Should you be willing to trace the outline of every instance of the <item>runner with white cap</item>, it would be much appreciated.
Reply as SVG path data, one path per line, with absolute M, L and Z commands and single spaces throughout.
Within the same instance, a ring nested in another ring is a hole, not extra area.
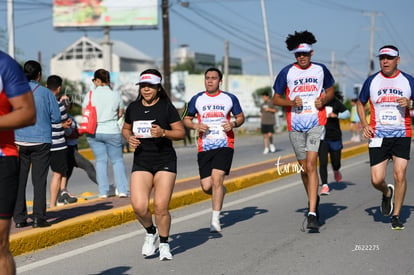
M 285 106 L 287 110 L 287 120 L 289 136 L 298 161 L 302 168 L 301 175 L 304 186 L 308 197 L 309 209 L 307 220 L 307 228 L 311 230 L 318 230 L 320 225 L 318 208 L 319 202 L 318 190 L 319 182 L 317 170 L 317 160 L 320 141 L 327 119 L 325 108 L 325 104 L 331 101 L 334 95 L 334 80 L 331 74 L 325 65 L 319 63 L 311 62 L 311 57 L 313 54 L 312 44 L 317 43 L 313 34 L 307 31 L 292 33 L 286 38 L 287 49 L 294 53 L 296 62 L 285 67 L 281 70 L 277 77 L 273 87 L 275 93 L 273 99 L 273 105 Z M 282 98 L 284 94 L 287 98 Z
M 369 152 L 371 171 L 371 181 L 374 187 L 383 194 L 381 207 L 382 215 L 387 216 L 392 215 L 391 221 L 392 229 L 397 230 L 405 229 L 400 219 L 400 212 L 406 192 L 406 170 L 410 156 L 411 136 L 412 136 L 410 111 L 408 110 L 413 108 L 414 78 L 410 75 L 399 70 L 398 66 L 400 59 L 398 48 L 392 45 L 387 45 L 380 48 L 378 54 L 381 70 L 378 72 L 368 77 L 363 86 L 357 104 L 357 108 L 363 129 L 363 136 L 369 140 Z M 385 182 L 387 164 L 390 159 L 393 159 L 394 177 L 395 186 Z M 366 119 L 365 104 L 370 100 L 371 116 L 369 124 Z
M 160 238 L 159 251 L 159 260 L 172 260 L 172 256 L 168 242 L 171 220 L 171 216 L 168 210 L 176 178 L 177 168 L 177 158 L 172 141 L 183 139 L 185 132 L 180 117 L 161 84 L 161 73 L 154 69 L 149 69 L 142 72 L 138 81 L 139 93 L 137 100 L 131 103 L 126 110 L 122 134 L 134 151 L 134 156 L 130 183 L 131 203 L 137 219 L 146 230 L 146 234 L 142 250 L 142 256 L 148 257 L 156 253 L 156 243 Z M 150 196 L 154 188 L 154 203 L 155 225 L 153 221 L 152 214 L 149 208 Z

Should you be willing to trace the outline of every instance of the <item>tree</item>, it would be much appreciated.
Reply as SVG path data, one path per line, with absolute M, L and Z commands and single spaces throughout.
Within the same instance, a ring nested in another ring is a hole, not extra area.
M 190 58 L 192 59 L 188 59 L 184 62 L 176 65 L 173 71 L 187 71 L 191 74 L 195 74 L 195 63 L 194 59 Z
M 272 88 L 269 86 L 265 86 L 267 87 L 262 87 L 255 90 L 252 95 L 253 97 L 254 103 L 255 101 L 255 106 L 260 107 L 261 103 L 261 98 L 263 94 L 268 94 L 271 98 L 273 94 Z

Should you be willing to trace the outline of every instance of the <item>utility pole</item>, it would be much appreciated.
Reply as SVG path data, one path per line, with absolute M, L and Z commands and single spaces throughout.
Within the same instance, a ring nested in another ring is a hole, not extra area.
M 265 37 L 267 54 L 268 64 L 270 80 L 270 86 L 274 85 L 273 84 L 273 80 L 274 76 L 273 73 L 272 62 L 270 46 L 268 30 L 267 23 L 266 13 L 265 9 L 264 0 L 261 0 L 261 5 L 262 13 L 264 28 Z
M 369 67 L 369 71 L 368 76 L 370 76 L 374 70 L 374 58 L 373 53 L 374 43 L 375 25 L 375 16 L 383 15 L 381 14 L 376 12 L 372 12 L 370 13 L 363 13 L 363 15 L 372 17 L 371 18 L 370 35 L 370 54 Z
M 15 57 L 15 53 L 14 34 L 14 21 L 13 4 L 13 0 L 7 0 L 7 11 L 8 31 L 8 54 L 13 58 Z
M 109 26 L 105 26 L 104 29 L 104 38 L 102 43 L 103 49 L 103 54 L 104 68 L 110 72 L 112 71 L 112 43 L 110 39 L 110 28 Z
M 227 39 L 225 42 L 225 49 L 224 62 L 223 67 L 224 65 L 224 81 L 225 91 L 229 91 L 229 80 L 228 82 L 229 74 L 229 42 Z
M 171 97 L 171 91 L 170 74 L 171 76 L 170 67 L 170 42 L 169 19 L 169 5 L 168 0 L 162 0 L 162 10 L 163 32 L 163 60 L 164 82 L 164 88 L 168 96 Z

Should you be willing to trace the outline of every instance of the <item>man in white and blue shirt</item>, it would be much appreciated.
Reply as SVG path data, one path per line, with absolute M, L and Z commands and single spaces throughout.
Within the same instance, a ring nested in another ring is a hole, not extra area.
M 397 230 L 405 229 L 400 219 L 400 212 L 406 192 L 406 170 L 410 156 L 411 136 L 412 136 L 410 110 L 413 108 L 414 84 L 414 78 L 410 75 L 399 70 L 398 66 L 400 59 L 398 48 L 392 45 L 387 45 L 380 48 L 378 55 L 381 68 L 380 71 L 368 77 L 361 90 L 357 104 L 357 109 L 363 130 L 363 136 L 369 140 L 369 151 L 371 171 L 371 179 L 373 186 L 383 194 L 382 198 L 381 211 L 384 216 L 392 215 L 391 221 L 392 229 Z M 385 171 L 388 163 L 391 158 L 393 161 L 395 185 L 390 184 L 386 184 L 385 179 L 386 175 Z M 365 107 L 368 102 L 370 103 L 370 109 L 371 113 L 369 122 L 367 121 Z

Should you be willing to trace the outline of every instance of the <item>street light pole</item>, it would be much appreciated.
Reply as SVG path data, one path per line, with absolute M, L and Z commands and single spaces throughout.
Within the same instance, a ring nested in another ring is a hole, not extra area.
M 171 90 L 170 77 L 171 73 L 170 68 L 170 42 L 169 19 L 169 5 L 168 0 L 162 0 L 162 10 L 163 32 L 163 60 L 164 82 L 164 88 L 168 96 L 171 97 Z
M 14 35 L 14 24 L 13 5 L 13 0 L 7 0 L 7 10 L 8 30 L 8 53 L 13 59 L 15 54 Z
M 262 14 L 264 27 L 266 46 L 267 54 L 268 64 L 270 79 L 270 86 L 274 85 L 273 84 L 273 77 L 274 77 L 273 73 L 272 62 L 270 46 L 268 30 L 267 23 L 266 13 L 265 9 L 264 0 L 261 0 L 261 4 Z

